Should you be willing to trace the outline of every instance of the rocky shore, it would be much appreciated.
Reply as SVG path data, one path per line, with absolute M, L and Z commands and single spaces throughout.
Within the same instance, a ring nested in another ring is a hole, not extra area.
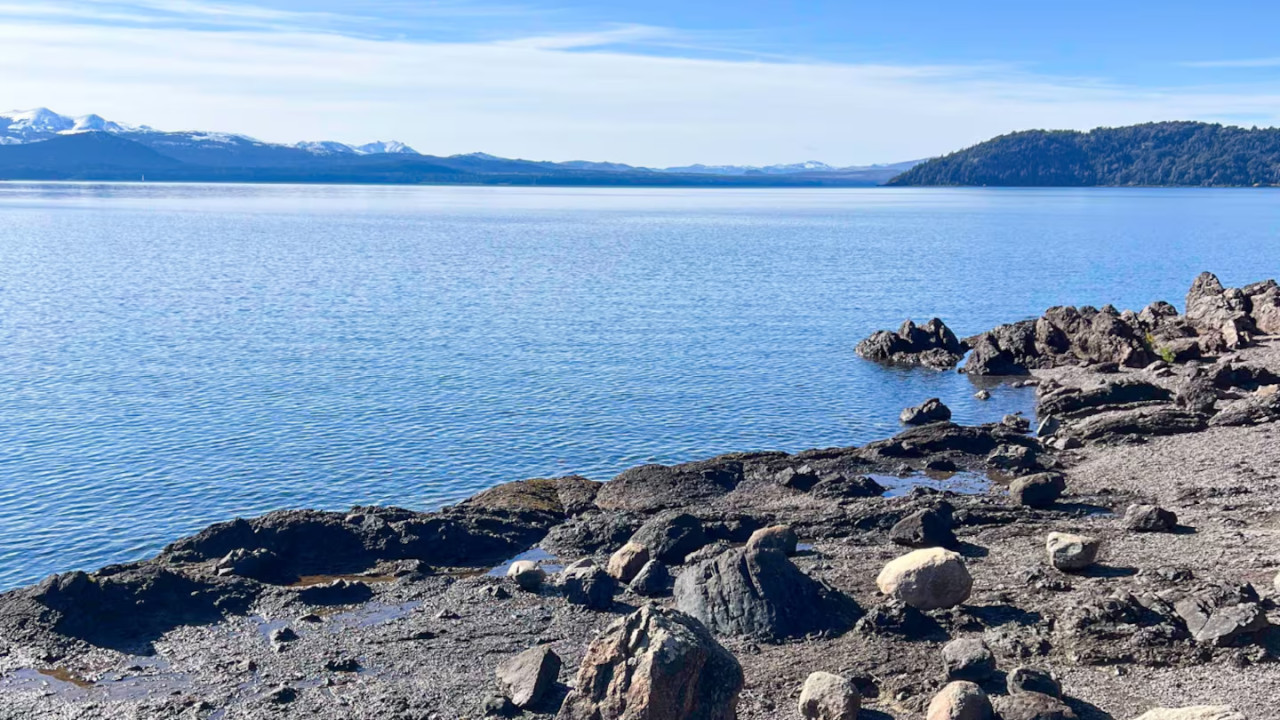
M 1280 292 L 1273 281 L 1231 291 L 1204 274 L 1193 285 L 1184 316 L 1162 303 L 1137 312 L 1068 307 L 959 341 L 940 320 L 872 336 L 857 351 L 872 360 L 946 368 L 1036 385 L 1036 416 L 977 426 L 953 425 L 943 401 L 904 397 L 901 434 L 859 447 L 732 454 L 681 465 L 633 467 L 605 484 L 577 477 L 508 482 L 435 514 L 369 506 L 345 512 L 288 511 L 215 525 L 143 562 L 63 575 L 0 596 L 0 718 L 368 718 L 418 720 L 499 716 L 569 720 L 894 719 L 1266 720 L 1280 714 L 1280 408 Z M 908 492 L 886 490 L 928 480 Z

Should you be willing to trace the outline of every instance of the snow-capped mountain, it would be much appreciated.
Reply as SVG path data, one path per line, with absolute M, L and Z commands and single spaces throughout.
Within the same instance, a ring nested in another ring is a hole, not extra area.
M 419 154 L 410 147 L 397 141 L 382 141 L 356 146 L 330 141 L 304 142 L 289 146 L 263 142 L 241 135 L 213 132 L 159 132 L 147 126 L 133 126 L 107 120 L 96 114 L 74 117 L 62 115 L 45 108 L 0 113 L 0 145 L 26 144 L 48 140 L 56 136 L 89 132 L 102 132 L 127 136 L 148 145 L 195 146 L 206 143 L 253 146 L 261 148 L 295 148 L 319 156 L 342 154 L 361 155 L 386 154 Z

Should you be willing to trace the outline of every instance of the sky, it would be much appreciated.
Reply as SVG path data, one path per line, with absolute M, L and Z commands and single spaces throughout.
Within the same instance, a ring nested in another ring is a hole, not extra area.
M 478 152 L 540 160 L 606 160 L 658 167 L 696 163 L 758 165 L 816 160 L 842 166 L 894 162 L 943 154 L 1009 131 L 1037 128 L 1077 129 L 1175 119 L 1267 126 L 1280 125 L 1280 3 L 1122 0 L 920 1 L 784 0 L 369 0 L 0 0 L 0 109 L 46 107 L 67 115 L 97 113 L 109 119 L 167 130 L 209 130 L 242 133 L 272 142 L 401 140 L 430 155 Z

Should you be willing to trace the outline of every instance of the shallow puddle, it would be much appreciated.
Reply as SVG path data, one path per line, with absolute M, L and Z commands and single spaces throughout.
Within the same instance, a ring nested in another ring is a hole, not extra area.
M 899 497 L 909 494 L 914 487 L 924 487 L 966 495 L 986 494 L 996 485 L 1003 484 L 1005 480 L 994 474 L 985 474 L 970 472 L 956 472 L 950 473 L 930 472 L 922 475 L 912 475 L 904 477 L 873 474 L 869 476 L 887 489 L 884 497 Z

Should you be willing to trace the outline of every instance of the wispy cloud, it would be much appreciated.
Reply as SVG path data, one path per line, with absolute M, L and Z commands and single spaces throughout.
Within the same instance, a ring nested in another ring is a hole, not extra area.
M 1010 65 L 940 65 L 844 64 L 791 58 L 711 57 L 695 52 L 656 54 L 636 48 L 663 44 L 700 46 L 702 39 L 671 29 L 633 25 L 465 41 L 428 41 L 330 30 L 328 16 L 257 13 L 215 26 L 55 20 L 47 14 L 8 15 L 0 3 L 0 105 L 47 106 L 71 114 L 96 112 L 121 121 L 170 129 L 208 129 L 243 133 L 277 141 L 401 139 L 429 153 L 477 151 L 544 159 L 608 159 L 650 165 L 735 162 L 764 163 L 816 159 L 845 164 L 894 161 L 945 152 L 1011 130 L 1036 127 L 1081 128 L 1164 119 L 1199 119 L 1275 125 L 1280 118 L 1280 84 L 1227 88 L 1135 88 L 1095 78 L 1051 77 Z M 200 6 L 190 13 L 203 16 L 218 6 L 192 0 L 93 1 L 102 13 Z
M 1181 63 L 1184 67 L 1225 69 L 1234 68 L 1269 68 L 1280 67 L 1280 57 L 1268 57 L 1266 58 L 1237 59 L 1202 61 L 1193 61 Z

